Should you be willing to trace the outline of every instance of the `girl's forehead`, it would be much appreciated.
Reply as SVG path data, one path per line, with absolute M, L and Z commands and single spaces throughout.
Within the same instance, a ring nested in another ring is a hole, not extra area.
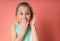
M 18 11 L 23 12 L 21 11 L 26 12 L 30 12 L 29 8 L 26 6 L 19 6 Z

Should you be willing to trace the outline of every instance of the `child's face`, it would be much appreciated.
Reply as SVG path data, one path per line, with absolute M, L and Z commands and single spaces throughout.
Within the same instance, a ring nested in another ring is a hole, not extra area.
M 27 19 L 25 20 L 28 21 L 29 23 L 31 14 L 29 9 L 27 9 L 29 8 L 25 6 L 21 6 L 18 8 L 17 17 L 18 21 L 21 22 L 22 22 L 23 19 Z

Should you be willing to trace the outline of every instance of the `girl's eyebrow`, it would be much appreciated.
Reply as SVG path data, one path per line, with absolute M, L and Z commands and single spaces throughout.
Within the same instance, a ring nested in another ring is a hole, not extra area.
M 31 11 L 27 11 L 25 12 L 29 12 Z
M 31 11 L 27 11 L 25 12 L 29 12 Z M 18 11 L 21 12 L 23 11 Z
M 18 11 L 21 12 L 23 11 Z

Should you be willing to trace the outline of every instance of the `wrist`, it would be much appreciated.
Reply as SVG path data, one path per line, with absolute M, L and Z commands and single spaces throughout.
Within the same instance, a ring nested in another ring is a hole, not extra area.
M 33 27 L 36 25 L 34 24 L 32 25 L 30 26 Z
M 31 28 L 34 29 L 35 29 L 35 25 L 31 25 Z

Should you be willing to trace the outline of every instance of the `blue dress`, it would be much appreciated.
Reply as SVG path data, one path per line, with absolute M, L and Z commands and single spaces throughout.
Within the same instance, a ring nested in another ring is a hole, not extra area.
M 32 34 L 31 27 L 29 26 L 23 39 L 23 41 L 32 41 Z M 19 36 L 21 29 L 20 25 L 17 23 L 16 24 L 16 32 L 17 36 Z

